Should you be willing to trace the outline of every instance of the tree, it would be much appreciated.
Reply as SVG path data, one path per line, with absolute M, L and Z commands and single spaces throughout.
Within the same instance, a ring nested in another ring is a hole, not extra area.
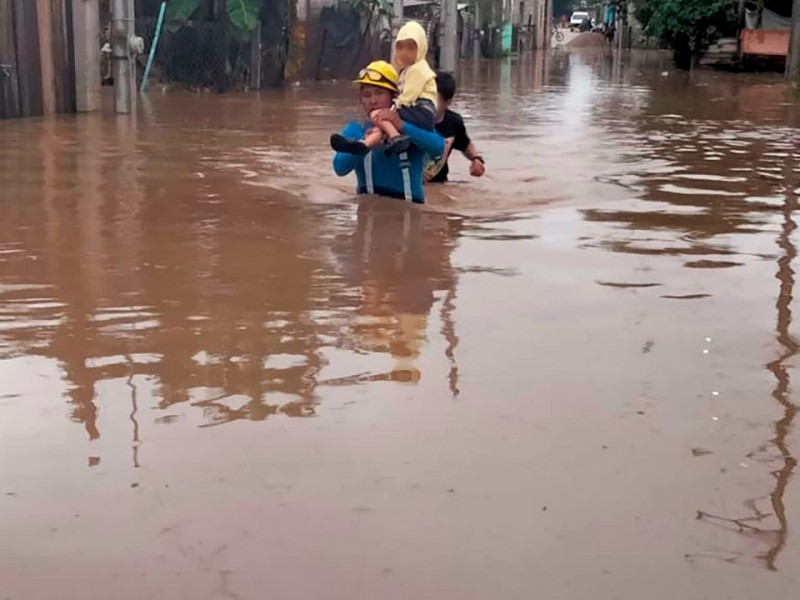
M 360 47 L 363 47 L 366 38 L 370 31 L 373 21 L 376 16 L 379 20 L 384 19 L 390 19 L 393 15 L 393 6 L 391 0 L 349 0 L 349 7 L 354 11 L 359 14 L 362 20 L 366 20 L 360 42 Z
M 261 0 L 224 0 L 228 18 L 234 32 L 240 38 L 245 39 L 256 27 L 258 23 Z M 202 0 L 170 0 L 167 5 L 167 23 L 181 23 L 187 21 L 199 8 Z
M 649 34 L 659 38 L 674 50 L 677 66 L 688 69 L 699 52 L 718 39 L 727 35 L 735 34 L 737 27 L 737 10 L 738 0 L 634 0 L 636 15 Z

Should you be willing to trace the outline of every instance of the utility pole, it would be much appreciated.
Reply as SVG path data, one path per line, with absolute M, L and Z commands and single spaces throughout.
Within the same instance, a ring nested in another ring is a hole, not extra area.
M 796 87 L 800 88 L 800 0 L 794 0 L 793 4 L 791 29 L 789 50 L 787 58 L 787 62 L 786 75 L 789 82 Z
M 542 45 L 544 49 L 550 48 L 552 44 L 551 35 L 551 27 L 553 23 L 553 0 L 546 0 L 545 5 L 543 38 Z
M 100 67 L 101 63 L 99 42 L 99 0 L 84 0 L 72 3 L 74 37 L 74 48 L 76 79 L 76 103 L 78 112 L 88 112 L 99 110 L 101 103 L 101 78 Z
M 402 24 L 404 17 L 404 11 L 403 0 L 393 0 L 392 32 L 392 40 L 394 40 Z
M 135 112 L 136 98 L 136 85 L 135 54 L 144 51 L 144 41 L 134 35 L 134 18 L 135 12 L 133 0 L 112 0 L 111 8 L 112 24 L 111 38 L 113 71 L 115 94 L 115 109 L 118 114 L 125 114 Z
M 457 0 L 442 0 L 443 28 L 442 44 L 440 58 L 440 70 L 446 72 L 453 73 L 456 71 L 458 59 L 458 34 L 457 29 L 458 25 L 457 4 Z

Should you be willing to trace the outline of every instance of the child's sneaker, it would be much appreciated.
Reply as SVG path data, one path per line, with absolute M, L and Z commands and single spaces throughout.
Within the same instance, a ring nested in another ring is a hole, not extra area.
M 363 156 L 369 153 L 369 149 L 362 141 L 349 139 L 340 134 L 333 134 L 330 138 L 331 147 L 337 152 Z

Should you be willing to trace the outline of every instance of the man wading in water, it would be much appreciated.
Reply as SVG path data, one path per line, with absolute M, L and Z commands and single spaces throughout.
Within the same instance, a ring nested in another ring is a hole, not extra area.
M 411 145 L 407 151 L 397 155 L 387 156 L 382 147 L 375 148 L 365 155 L 336 152 L 332 165 L 337 176 L 345 176 L 355 171 L 357 179 L 357 193 L 381 195 L 420 203 L 424 203 L 423 178 L 423 163 L 425 156 L 440 157 L 444 150 L 444 140 L 439 134 L 402 121 L 396 112 L 392 110 L 393 101 L 398 91 L 398 75 L 394 68 L 386 61 L 374 61 L 362 70 L 355 82 L 360 86 L 360 105 L 365 114 L 365 122 L 350 122 L 340 134 L 346 138 L 360 140 L 374 124 L 369 119 L 389 121 L 398 131 L 410 139 Z
M 439 160 L 431 160 L 425 169 L 424 177 L 426 182 L 437 183 L 443 183 L 447 181 L 449 172 L 448 161 L 452 149 L 459 150 L 470 163 L 470 174 L 474 177 L 482 177 L 485 172 L 485 165 L 484 160 L 468 136 L 463 119 L 457 112 L 449 110 L 456 92 L 456 83 L 454 77 L 448 73 L 438 73 L 437 78 L 438 97 L 437 108 L 436 130 L 445 140 L 445 150 Z

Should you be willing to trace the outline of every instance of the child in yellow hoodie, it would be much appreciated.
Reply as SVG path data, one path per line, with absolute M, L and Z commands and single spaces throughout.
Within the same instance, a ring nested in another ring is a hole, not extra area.
M 399 31 L 395 42 L 393 62 L 400 72 L 398 91 L 394 108 L 403 121 L 431 132 L 435 129 L 437 91 L 436 75 L 427 62 L 428 44 L 424 28 L 416 21 L 409 21 Z M 334 150 L 350 154 L 365 155 L 378 146 L 386 139 L 386 154 L 396 154 L 406 151 L 410 144 L 410 139 L 401 133 L 388 121 L 376 121 L 373 115 L 374 128 L 370 129 L 362 140 L 352 140 L 337 134 L 331 135 L 331 144 Z

